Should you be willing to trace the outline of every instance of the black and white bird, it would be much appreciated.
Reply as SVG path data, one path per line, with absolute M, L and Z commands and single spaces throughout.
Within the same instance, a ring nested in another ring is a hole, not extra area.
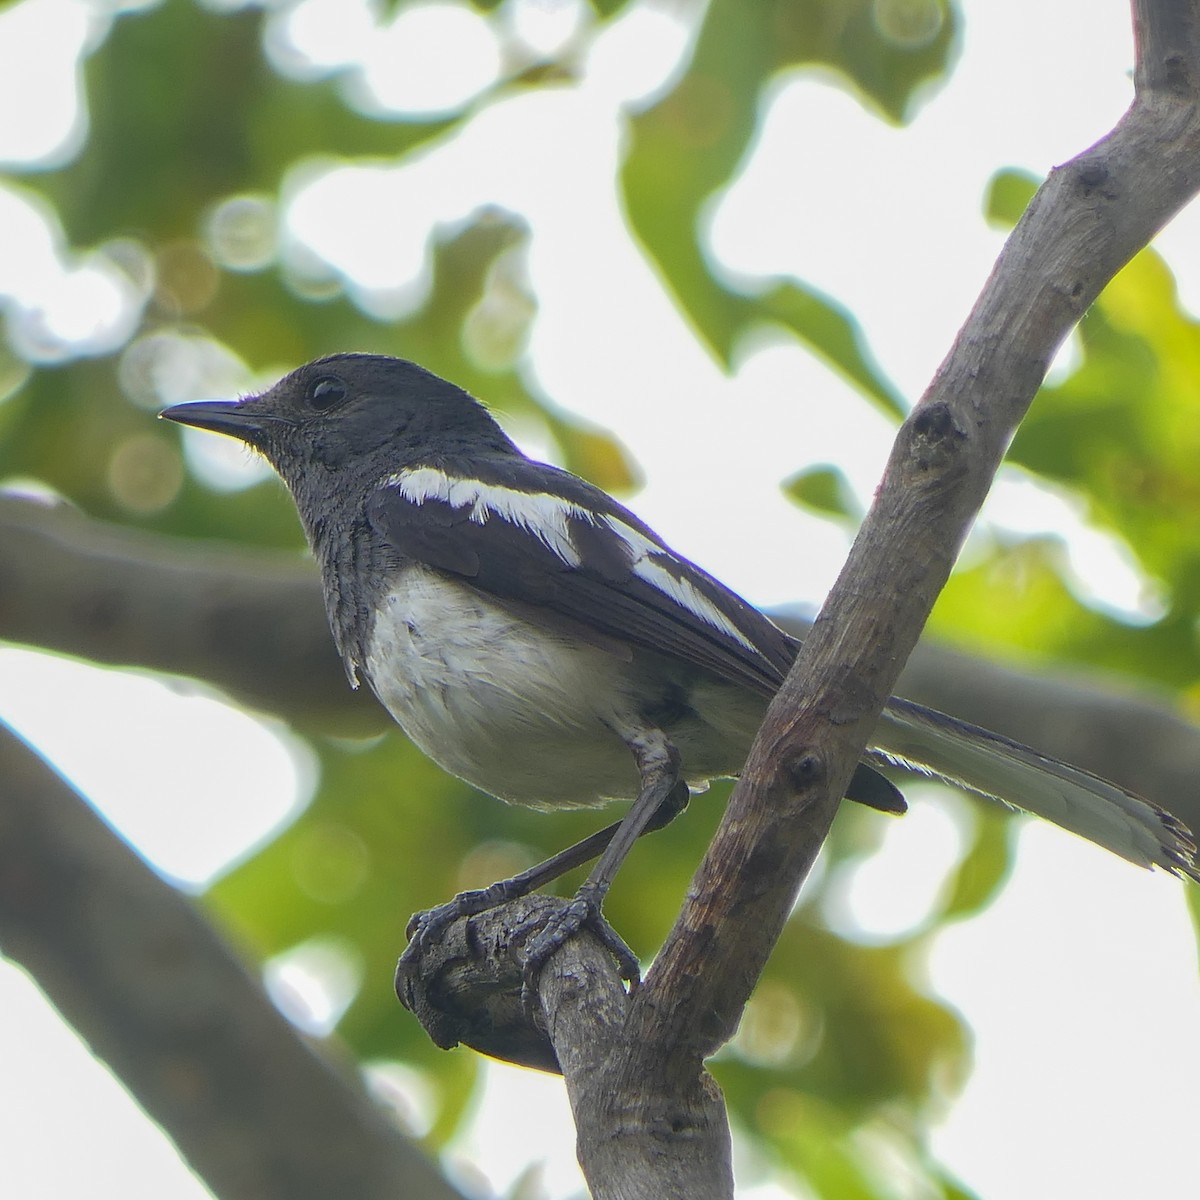
M 364 679 L 412 741 L 444 769 L 504 801 L 546 809 L 634 799 L 623 822 L 526 874 L 434 911 L 441 920 L 532 889 L 607 846 L 579 896 L 568 925 L 601 921 L 600 903 L 621 860 L 638 834 L 671 818 L 708 779 L 738 774 L 765 710 L 793 662 L 799 644 L 758 611 L 671 548 L 615 499 L 572 474 L 526 458 L 475 398 L 410 361 L 343 353 L 302 365 L 260 396 L 177 405 L 161 414 L 174 421 L 231 435 L 264 454 L 290 489 L 322 574 L 329 624 L 353 685 Z M 896 697 L 887 704 L 847 796 L 881 809 L 903 812 L 903 797 L 874 767 L 896 765 L 1037 814 L 1138 864 L 1199 879 L 1190 832 L 1169 813 L 1110 782 L 998 735 Z M 627 974 L 637 965 L 613 936 Z M 542 946 L 551 950 L 569 928 Z

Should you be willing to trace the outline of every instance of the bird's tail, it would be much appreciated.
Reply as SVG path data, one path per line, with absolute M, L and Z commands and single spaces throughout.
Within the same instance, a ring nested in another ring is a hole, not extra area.
M 1133 863 L 1147 868 L 1155 866 L 1200 881 L 1200 872 L 1195 861 L 1196 846 L 1187 827 L 1168 812 L 1109 781 L 989 731 L 909 701 L 893 698 L 885 708 L 866 757 L 926 774 L 1037 815 L 1106 848 Z

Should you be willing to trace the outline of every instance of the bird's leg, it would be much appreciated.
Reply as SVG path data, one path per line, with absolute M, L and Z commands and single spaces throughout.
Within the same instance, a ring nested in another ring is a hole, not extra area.
M 446 903 L 413 915 L 406 930 L 410 942 L 400 958 L 403 964 L 418 956 L 426 944 L 436 941 L 455 920 L 480 913 L 536 891 L 573 869 L 601 855 L 632 816 L 632 809 L 624 820 L 612 824 L 518 874 L 482 889 L 465 891 Z M 683 783 L 658 804 L 639 833 L 648 833 L 666 826 L 687 807 L 690 794 Z
M 663 805 L 686 803 L 687 785 L 680 775 L 680 754 L 660 729 L 643 727 L 627 734 L 626 741 L 634 755 L 641 778 L 639 795 L 613 834 L 598 861 L 570 904 L 559 913 L 530 940 L 525 949 L 524 988 L 527 1005 L 533 995 L 538 974 L 548 958 L 574 934 L 586 926 L 596 933 L 616 958 L 622 977 L 636 986 L 639 976 L 638 959 L 603 916 L 602 905 L 614 877 L 638 837 L 646 831 Z

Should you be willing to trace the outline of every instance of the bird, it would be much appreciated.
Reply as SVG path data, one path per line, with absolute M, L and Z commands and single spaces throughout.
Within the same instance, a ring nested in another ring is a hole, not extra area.
M 673 819 L 710 780 L 738 775 L 765 712 L 796 657 L 800 643 L 722 583 L 670 547 L 631 511 L 601 489 L 564 470 L 526 457 L 483 404 L 459 387 L 411 361 L 377 354 L 339 353 L 301 365 L 260 394 L 176 404 L 159 415 L 180 424 L 233 436 L 265 457 L 289 489 L 321 574 L 329 626 L 352 687 L 365 682 L 414 744 L 449 773 L 506 802 L 546 810 L 633 801 L 621 820 L 520 875 L 454 898 L 412 918 L 408 952 L 442 932 L 450 921 L 537 889 L 578 864 L 598 860 L 563 914 L 527 946 L 527 981 L 566 938 L 588 924 L 611 949 L 625 978 L 636 983 L 638 960 L 603 917 L 603 900 L 636 837 Z M 886 812 L 905 812 L 904 795 L 879 769 L 900 768 L 1038 815 L 1137 864 L 1200 880 L 1191 833 L 1177 818 L 1129 790 L 1015 741 L 900 697 L 887 702 L 846 796 Z

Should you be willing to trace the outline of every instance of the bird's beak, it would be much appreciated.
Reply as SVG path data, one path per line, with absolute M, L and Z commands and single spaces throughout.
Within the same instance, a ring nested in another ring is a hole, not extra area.
M 258 444 L 266 427 L 273 419 L 270 415 L 257 411 L 254 406 L 244 401 L 197 401 L 179 404 L 164 410 L 159 414 L 161 418 L 202 429 L 223 433 L 253 445 Z

